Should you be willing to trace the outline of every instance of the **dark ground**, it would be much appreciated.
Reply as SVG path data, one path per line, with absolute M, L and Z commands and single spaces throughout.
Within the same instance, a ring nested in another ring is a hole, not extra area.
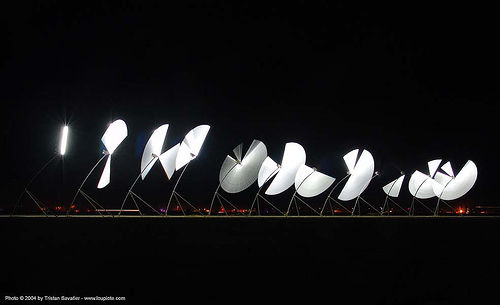
M 181 303 L 194 299 L 239 303 L 243 300 L 276 301 L 306 300 L 310 303 L 321 300 L 333 303 L 339 300 L 348 300 L 365 304 L 438 304 L 483 303 L 496 293 L 500 250 L 498 250 L 500 218 L 486 217 L 408 217 L 264 218 L 120 218 L 7 218 L 0 218 L 0 229 L 2 237 L 2 264 L 0 292 L 4 295 L 126 296 L 128 301 L 146 303 L 153 300 L 167 303 L 175 296 L 181 296 Z

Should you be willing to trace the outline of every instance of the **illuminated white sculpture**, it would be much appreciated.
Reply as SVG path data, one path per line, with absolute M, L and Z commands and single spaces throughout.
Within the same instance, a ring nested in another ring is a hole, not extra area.
M 101 139 L 106 149 L 103 151 L 103 155 L 92 168 L 77 190 L 67 212 L 68 215 L 78 195 L 81 194 L 94 208 L 99 214 L 101 214 L 96 206 L 107 212 L 101 205 L 82 190 L 83 186 L 93 171 L 95 170 L 99 163 L 107 157 L 106 163 L 98 183 L 97 188 L 101 189 L 108 185 L 110 181 L 111 165 L 111 156 L 117 148 L 127 136 L 128 133 L 126 123 L 122 120 L 116 120 L 109 125 Z
M 369 184 L 372 178 L 374 171 L 374 161 L 373 157 L 369 151 L 363 150 L 358 160 L 356 162 L 356 157 L 359 151 L 360 150 L 356 149 L 345 155 L 344 158 L 346 164 L 350 172 L 350 176 L 346 184 L 339 195 L 337 199 L 344 201 L 348 201 L 356 198 L 362 194 Z
M 286 143 L 280 170 L 267 189 L 265 193 L 267 195 L 276 195 L 281 193 L 285 191 L 294 184 L 295 180 L 295 176 L 300 166 L 305 164 L 306 158 L 306 154 L 304 149 L 299 143 L 290 142 Z
M 454 200 L 463 196 L 472 188 L 476 181 L 478 172 L 475 163 L 469 159 L 459 173 L 455 176 L 449 161 L 440 168 L 447 173 L 445 174 L 437 172 L 435 176 L 435 182 L 433 185 L 434 194 L 438 197 L 438 200 L 434 214 L 437 215 L 439 208 L 439 202 L 445 200 Z
M 49 216 L 45 211 L 46 205 L 32 193 L 29 189 L 30 186 L 49 164 L 53 162 L 58 156 L 62 158 L 66 154 L 68 137 L 69 132 L 69 128 L 66 124 L 61 130 L 60 144 L 58 153 L 55 153 L 40 169 L 30 180 L 21 193 L 18 198 L 12 210 L 10 215 L 12 216 L 15 212 L 25 192 L 31 200 L 35 203 L 42 213 L 46 216 Z
M 269 157 L 266 158 L 262 164 L 258 174 L 258 184 L 259 188 L 252 202 L 249 213 L 251 216 L 254 205 L 257 203 L 257 207 L 258 215 L 260 215 L 259 198 L 266 202 L 282 215 L 286 215 L 268 200 L 260 194 L 260 192 L 265 183 L 273 179 L 265 193 L 267 195 L 276 195 L 285 191 L 295 183 L 295 176 L 300 166 L 305 164 L 306 156 L 304 148 L 299 143 L 290 142 L 285 145 L 281 166 Z
M 291 199 L 288 208 L 286 215 L 289 215 L 292 202 L 295 202 L 297 213 L 299 216 L 299 211 L 297 203 L 297 199 L 300 201 L 318 215 L 321 214 L 318 212 L 299 197 L 295 195 L 298 194 L 304 197 L 308 197 L 308 198 L 316 196 L 324 192 L 332 185 L 335 180 L 335 178 L 329 176 L 319 172 L 316 168 L 312 168 L 305 165 L 301 165 L 298 170 L 295 177 L 295 182 L 294 182 L 296 190 Z
M 209 213 L 210 216 L 215 198 L 217 198 L 224 211 L 226 211 L 222 202 L 223 200 L 236 208 L 231 202 L 218 193 L 219 188 L 221 188 L 228 193 L 238 193 L 250 187 L 258 178 L 259 170 L 267 156 L 267 150 L 265 144 L 258 140 L 253 140 L 249 148 L 242 159 L 241 159 L 243 143 L 233 149 L 234 158 L 229 155 L 227 155 L 221 167 L 219 175 L 219 184 L 212 198 Z
M 110 124 L 110 125 L 104 134 L 101 139 L 102 142 L 106 148 L 104 154 L 108 156 L 105 167 L 103 171 L 97 187 L 100 189 L 106 187 L 110 182 L 110 177 L 111 157 L 114 151 L 127 136 L 127 128 L 126 123 L 122 120 L 117 120 Z
M 159 157 L 161 164 L 168 179 L 171 179 L 175 171 L 175 165 L 177 154 L 180 146 L 180 142 L 159 156 Z
M 435 196 L 433 188 L 433 184 L 437 182 L 434 179 L 434 178 L 440 165 L 442 161 L 440 158 L 427 162 L 429 174 L 427 175 L 417 170 L 412 174 L 409 180 L 408 187 L 410 194 L 413 196 L 412 201 L 410 206 L 409 215 L 413 215 L 415 210 L 414 202 L 417 201 L 425 208 L 429 211 L 434 212 L 429 208 L 422 202 L 418 199 L 427 199 L 431 198 Z
M 170 124 L 164 124 L 159 127 L 153 131 L 145 146 L 141 159 L 141 165 L 139 174 L 132 184 L 128 190 L 124 199 L 121 206 L 118 216 L 120 216 L 123 210 L 124 205 L 128 197 L 130 196 L 136 207 L 140 215 L 143 215 L 137 203 L 136 199 L 139 200 L 151 209 L 158 214 L 161 214 L 149 204 L 132 190 L 141 177 L 143 181 L 147 175 L 160 156 L 167 133 Z
M 188 132 L 178 147 L 175 146 L 168 150 L 166 155 L 160 159 L 163 167 L 168 178 L 170 179 L 174 172 L 172 164 L 175 155 L 175 171 L 177 171 L 183 167 L 184 167 L 175 184 L 165 210 L 165 216 L 168 216 L 168 212 L 172 199 L 175 199 L 183 214 L 185 215 L 183 208 L 182 210 L 181 200 L 196 210 L 196 208 L 187 200 L 176 191 L 178 185 L 182 177 L 190 162 L 196 158 L 199 154 L 210 129 L 210 125 L 199 125 Z

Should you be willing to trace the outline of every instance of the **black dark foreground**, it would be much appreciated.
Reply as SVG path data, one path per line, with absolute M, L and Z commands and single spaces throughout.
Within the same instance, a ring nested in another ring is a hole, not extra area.
M 181 304 L 194 301 L 240 304 L 244 301 L 272 302 L 282 304 L 293 301 L 330 304 L 360 303 L 365 304 L 480 304 L 500 301 L 494 297 L 500 294 L 500 217 L 366 217 L 285 218 L 245 217 L 223 218 L 213 217 L 165 218 L 27 217 L 0 217 L 1 255 L 0 292 L 4 295 L 126 296 L 128 302 L 148 304 Z

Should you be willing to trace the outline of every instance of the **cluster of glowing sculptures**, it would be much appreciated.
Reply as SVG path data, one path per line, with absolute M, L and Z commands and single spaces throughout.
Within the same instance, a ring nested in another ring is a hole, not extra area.
M 443 163 L 441 159 L 428 161 L 428 175 L 417 170 L 409 178 L 408 189 L 412 197 L 411 206 L 406 210 L 394 200 L 399 197 L 405 177 L 404 173 L 381 188 L 386 195 L 382 209 L 377 209 L 361 196 L 372 180 L 380 174 L 375 169 L 374 158 L 368 150 L 355 149 L 342 156 L 348 173 L 334 185 L 336 178 L 321 172 L 317 168 L 306 165 L 306 151 L 300 144 L 292 142 L 286 143 L 280 164 L 268 156 L 266 145 L 258 140 L 253 140 L 243 156 L 243 143 L 232 149 L 232 154 L 225 157 L 219 172 L 219 184 L 215 191 L 207 213 L 211 216 L 214 203 L 218 202 L 226 214 L 225 203 L 238 210 L 222 193 L 233 194 L 239 193 L 249 188 L 257 181 L 258 189 L 247 212 L 250 217 L 254 211 L 260 216 L 260 204 L 264 203 L 283 216 L 290 216 L 294 210 L 299 215 L 299 204 L 303 204 L 318 216 L 324 215 L 328 204 L 333 216 L 334 212 L 332 204 L 337 204 L 352 215 L 357 211 L 361 214 L 360 206 L 363 201 L 374 211 L 383 216 L 387 212 L 391 203 L 410 215 L 414 215 L 416 201 L 436 216 L 439 212 L 439 203 L 461 198 L 472 188 L 477 178 L 477 167 L 470 159 L 456 175 L 450 162 Z M 96 188 L 103 189 L 111 182 L 111 159 L 113 154 L 128 135 L 126 123 L 122 120 L 116 120 L 109 125 L 101 139 L 105 147 L 103 155 L 92 168 L 78 188 L 68 209 L 69 214 L 78 195 L 82 195 L 97 212 L 119 211 L 118 216 L 124 211 L 124 206 L 128 198 L 132 200 L 138 212 L 142 215 L 138 202 L 143 203 L 158 214 L 161 214 L 132 190 L 139 180 L 145 180 L 152 167 L 159 161 L 169 181 L 177 171 L 182 170 L 172 191 L 165 209 L 165 217 L 173 200 L 186 216 L 181 202 L 190 206 L 194 212 L 202 213 L 177 192 L 177 186 L 190 162 L 198 156 L 210 129 L 209 125 L 199 125 L 188 132 L 182 141 L 163 151 L 170 124 L 164 124 L 155 129 L 146 143 L 142 155 L 139 174 L 128 190 L 119 210 L 107 210 L 83 190 L 84 184 L 101 161 L 107 159 Z M 270 197 L 283 193 L 293 186 L 295 190 L 289 202 L 287 209 L 283 211 L 270 201 Z M 312 207 L 305 199 L 315 197 L 330 189 L 321 209 Z M 27 189 L 34 179 L 57 155 L 48 161 L 23 190 L 44 213 L 40 201 Z M 66 152 L 69 129 L 65 125 L 62 131 L 59 156 L 63 156 Z M 419 200 L 438 197 L 435 210 L 429 208 Z M 336 198 L 332 193 L 347 179 Z M 355 199 L 354 208 L 348 209 L 344 204 Z

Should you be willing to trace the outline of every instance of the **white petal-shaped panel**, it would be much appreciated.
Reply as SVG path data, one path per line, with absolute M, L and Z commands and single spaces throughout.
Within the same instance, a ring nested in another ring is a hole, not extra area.
M 302 165 L 297 172 L 295 179 L 295 187 L 298 194 L 304 197 L 313 197 L 318 195 L 322 193 L 328 189 L 332 185 L 335 180 L 335 178 L 329 176 L 319 172 L 314 169 L 309 167 L 305 165 Z
M 441 159 L 437 159 L 428 162 L 429 175 L 432 179 L 433 178 L 438 168 L 441 163 L 442 160 Z
M 219 180 L 222 188 L 229 193 L 237 193 L 246 189 L 256 181 L 258 177 L 259 170 L 267 155 L 267 147 L 260 141 L 254 140 L 242 160 L 241 163 L 229 156 L 227 156 L 220 170 Z
M 176 170 L 178 170 L 188 163 L 193 159 L 197 157 L 202 146 L 209 131 L 210 127 L 209 125 L 199 125 L 187 133 L 180 146 L 177 154 L 176 165 Z
M 450 162 L 449 161 L 442 166 L 441 167 L 442 170 L 446 172 L 449 176 L 453 177 L 455 176 Z
M 275 175 L 277 174 L 280 168 L 276 162 L 269 157 L 266 157 L 260 168 L 258 175 L 258 186 L 259 188 Z
M 351 174 L 354 170 L 356 164 L 357 156 L 358 158 L 359 149 L 355 149 L 345 155 L 344 156 L 343 158 L 345 163 L 348 168 L 348 169 Z
M 110 125 L 105 132 L 101 139 L 110 155 L 112 154 L 119 145 L 127 136 L 127 128 L 126 123 L 122 120 L 117 120 L 110 124 Z
M 111 155 L 109 155 L 104 168 L 97 186 L 98 189 L 101 189 L 107 186 L 110 182 L 110 173 L 111 159 Z
M 467 193 L 473 186 L 477 178 L 478 171 L 476 165 L 470 159 L 455 177 L 451 179 L 447 185 L 437 184 L 433 185 L 434 187 L 434 193 L 440 198 L 444 200 L 453 200 L 461 197 Z
M 363 151 L 353 170 L 350 170 L 351 174 L 347 182 L 338 197 L 338 199 L 344 201 L 348 201 L 353 199 L 361 195 L 363 191 L 367 188 L 372 178 L 374 171 L 374 161 L 373 157 L 369 151 L 363 149 Z
M 405 175 L 403 175 L 398 178 L 399 179 L 394 180 L 383 187 L 384 192 L 389 196 L 392 197 L 398 197 L 400 192 L 403 181 L 405 177 Z
M 433 189 L 433 184 L 437 182 L 428 176 L 417 170 L 411 175 L 408 186 L 410 193 L 417 198 L 422 199 L 426 199 L 431 198 L 435 196 Z
M 168 179 L 172 179 L 171 178 L 175 171 L 175 165 L 177 154 L 180 146 L 180 142 L 159 156 L 160 161 L 163 168 Z
M 288 142 L 285 146 L 282 162 L 280 170 L 264 194 L 271 195 L 275 195 L 283 192 L 287 189 L 294 184 L 295 176 L 300 166 L 305 164 L 306 158 L 306 154 L 304 148 L 300 144 L 292 142 Z
M 160 156 L 169 125 L 165 124 L 156 129 L 152 134 L 147 143 L 143 152 L 141 162 L 141 176 L 143 180 L 144 180 L 150 170 L 156 162 L 157 157 Z

